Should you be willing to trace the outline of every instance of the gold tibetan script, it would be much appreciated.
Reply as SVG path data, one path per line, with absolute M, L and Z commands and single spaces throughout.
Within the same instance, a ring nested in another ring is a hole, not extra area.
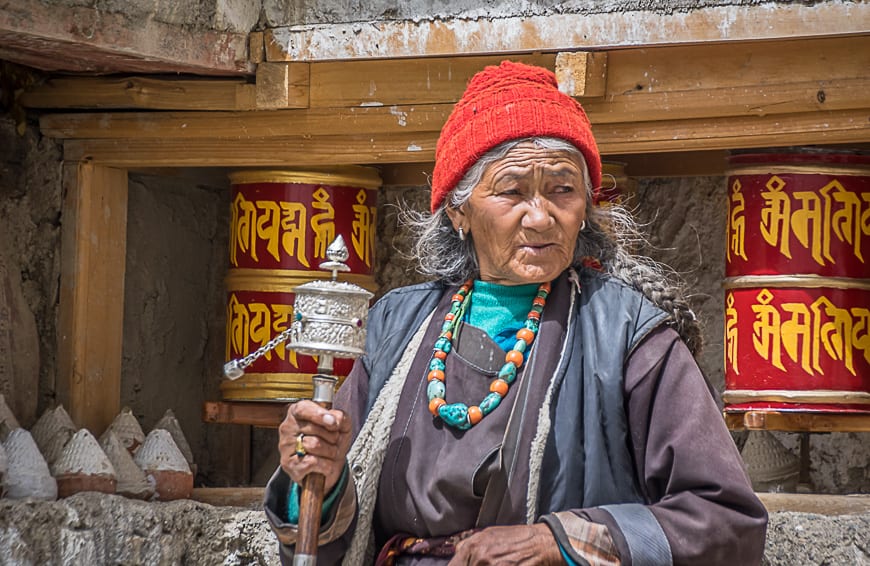
M 725 321 L 726 328 L 725 329 L 725 350 L 726 366 L 730 365 L 734 374 L 739 376 L 738 359 L 738 313 L 734 306 L 734 297 L 732 293 L 728 293 L 726 300 Z
M 827 263 L 835 264 L 837 259 L 832 253 L 832 237 L 836 237 L 841 243 L 851 246 L 852 252 L 859 261 L 864 262 L 862 243 L 865 236 L 870 236 L 870 192 L 858 193 L 847 190 L 836 178 L 817 191 L 796 191 L 790 195 L 784 191 L 787 182 L 774 174 L 766 183 L 767 191 L 761 193 L 765 203 L 761 211 L 761 235 L 768 244 L 779 249 L 783 256 L 791 259 L 790 240 L 792 233 L 802 246 L 810 251 L 811 256 L 816 263 L 823 266 Z M 733 244 L 729 243 L 729 254 Z
M 784 371 L 783 352 L 806 373 L 811 376 L 824 374 L 822 363 L 823 356 L 842 364 L 849 373 L 856 377 L 855 360 L 863 358 L 870 365 L 870 309 L 861 307 L 839 308 L 824 295 L 808 305 L 803 303 L 782 303 L 778 307 L 772 304 L 775 295 L 768 289 L 761 289 L 756 298 L 758 302 L 751 307 L 755 315 L 752 340 L 756 353 L 775 367 Z M 727 348 L 730 353 L 732 336 L 726 331 Z M 726 318 L 730 323 L 729 315 L 726 310 Z
M 742 186 L 738 178 L 732 185 L 732 193 L 730 197 L 731 204 L 729 217 L 726 254 L 728 263 L 730 262 L 732 253 L 737 257 L 747 260 L 745 249 L 745 236 L 746 220 L 744 215 L 745 205 L 745 199 L 741 191 Z
M 356 196 L 357 204 L 353 205 L 354 219 L 352 223 L 352 244 L 359 258 L 363 260 L 367 266 L 371 267 L 374 254 L 374 243 L 376 238 L 377 220 L 376 207 L 370 207 L 366 205 L 367 197 L 367 192 L 361 189 Z
M 292 305 L 276 304 L 270 304 L 255 302 L 246 304 L 239 301 L 235 294 L 231 294 L 227 308 L 227 344 L 226 359 L 247 355 L 252 351 L 251 344 L 255 349 L 265 345 L 273 336 L 278 334 L 286 329 L 292 321 L 293 309 Z M 287 360 L 294 368 L 298 368 L 297 356 L 296 352 L 285 348 L 285 343 L 281 342 L 274 350 L 275 355 L 281 360 Z M 267 360 L 272 361 L 272 351 L 266 351 L 263 356 Z

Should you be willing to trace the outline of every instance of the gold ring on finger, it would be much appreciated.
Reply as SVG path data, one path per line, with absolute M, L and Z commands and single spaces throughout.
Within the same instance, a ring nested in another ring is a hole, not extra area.
M 303 442 L 304 438 L 304 433 L 297 434 L 296 440 L 295 455 L 300 459 L 304 457 L 307 453 L 304 446 Z

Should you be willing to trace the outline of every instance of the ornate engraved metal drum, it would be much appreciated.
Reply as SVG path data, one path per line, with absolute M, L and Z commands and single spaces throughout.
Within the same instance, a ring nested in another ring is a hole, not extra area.
M 346 264 L 351 270 L 341 278 L 373 292 L 376 286 L 372 272 L 375 253 L 377 190 L 381 180 L 374 169 L 361 167 L 336 167 L 328 169 L 244 171 L 231 174 L 232 192 L 230 243 L 230 269 L 226 279 L 228 293 L 226 359 L 243 358 L 263 347 L 276 335 L 288 329 L 296 318 L 293 306 L 296 299 L 293 288 L 324 277 L 318 267 L 326 258 L 327 246 L 339 235 L 344 235 L 349 252 Z M 222 397 L 232 400 L 289 400 L 310 397 L 312 393 L 311 377 L 317 370 L 316 359 L 280 344 L 252 362 L 240 379 L 221 382 Z M 336 359 L 334 369 L 335 376 L 346 376 L 352 366 L 352 359 Z
M 292 339 L 294 349 L 301 353 L 311 355 L 331 355 L 338 358 L 355 358 L 364 354 L 365 340 L 365 326 L 369 301 L 373 295 L 353 284 L 337 281 L 320 280 L 304 284 L 296 288 L 294 333 Z
M 731 155 L 728 179 L 729 212 L 728 216 L 725 293 L 725 410 L 767 409 L 830 412 L 870 412 L 870 155 L 854 152 L 797 149 Z

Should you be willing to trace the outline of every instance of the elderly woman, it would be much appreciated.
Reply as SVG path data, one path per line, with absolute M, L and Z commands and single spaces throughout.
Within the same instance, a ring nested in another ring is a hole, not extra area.
M 437 281 L 391 291 L 375 304 L 369 316 L 366 350 L 338 393 L 333 411 L 305 401 L 292 405 L 280 429 L 281 466 L 267 487 L 266 508 L 286 561 L 293 555 L 298 515 L 298 484 L 311 471 L 326 475 L 326 491 L 318 560 L 325 564 L 461 564 L 749 564 L 761 561 L 767 516 L 751 489 L 738 455 L 692 353 L 698 346 L 698 327 L 686 303 L 655 263 L 629 254 L 638 232 L 624 209 L 595 203 L 601 181 L 600 157 L 586 116 L 578 102 L 559 92 L 551 71 L 506 61 L 476 74 L 440 133 L 432 181 L 431 214 L 411 218 L 419 233 L 415 250 L 422 270 Z

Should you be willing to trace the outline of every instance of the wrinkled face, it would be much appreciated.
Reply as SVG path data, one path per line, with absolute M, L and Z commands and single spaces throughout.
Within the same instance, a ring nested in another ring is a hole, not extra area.
M 461 228 L 471 236 L 480 267 L 480 278 L 485 281 L 511 285 L 546 282 L 554 279 L 571 264 L 580 227 L 585 217 L 586 189 L 584 178 L 585 164 L 580 157 L 560 150 L 540 148 L 531 143 L 524 143 L 510 150 L 506 156 L 490 165 L 485 171 L 481 181 L 473 190 L 469 200 L 459 208 L 448 208 L 447 212 L 455 229 Z

